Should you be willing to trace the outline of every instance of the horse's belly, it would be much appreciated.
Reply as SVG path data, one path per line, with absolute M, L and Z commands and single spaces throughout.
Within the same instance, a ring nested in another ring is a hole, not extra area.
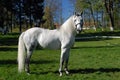
M 45 42 L 44 44 L 44 42 L 40 44 L 42 46 L 40 47 L 51 49 L 59 49 L 60 47 L 60 43 L 58 41 L 55 41 L 51 42 Z
M 60 38 L 59 40 L 60 34 L 58 31 L 54 30 L 48 30 L 50 31 L 46 30 L 42 32 L 39 36 L 38 41 L 41 47 L 51 49 L 59 49 L 61 45 Z
M 52 40 L 48 39 L 50 40 L 46 39 L 43 39 L 39 41 L 40 46 L 44 48 L 53 49 L 60 49 L 61 44 L 59 40 L 56 39 Z
M 48 46 L 47 44 L 46 48 L 51 49 L 60 49 L 60 44 L 57 40 L 56 42 L 48 43 Z

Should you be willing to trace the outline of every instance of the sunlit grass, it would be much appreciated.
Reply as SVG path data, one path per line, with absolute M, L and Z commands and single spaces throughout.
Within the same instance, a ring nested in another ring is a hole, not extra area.
M 110 39 L 106 40 L 106 39 L 87 41 L 79 41 L 75 42 L 75 44 L 70 53 L 69 64 L 70 75 L 65 75 L 65 72 L 62 77 L 59 77 L 58 69 L 59 67 L 60 50 L 55 50 L 37 49 L 35 50 L 32 56 L 30 66 L 31 71 L 31 75 L 27 75 L 25 72 L 21 74 L 18 73 L 17 68 L 17 41 L 15 40 L 13 40 L 17 38 L 13 36 L 15 38 L 10 39 L 14 41 L 12 42 L 8 42 L 6 43 L 10 45 L 6 45 L 5 43 L 0 43 L 3 45 L 1 46 L 0 47 L 0 80 L 120 80 L 120 39 Z M 15 41 L 16 41 L 16 43 L 12 45 L 12 43 Z M 6 40 L 8 39 L 3 38 Z

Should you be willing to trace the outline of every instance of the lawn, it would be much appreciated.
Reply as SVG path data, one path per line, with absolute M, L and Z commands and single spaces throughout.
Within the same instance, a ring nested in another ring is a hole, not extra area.
M 14 35 L 0 36 L 1 40 L 0 41 L 0 80 L 120 80 L 120 39 L 104 39 L 96 40 L 92 39 L 91 41 L 84 40 L 86 41 L 76 41 L 74 46 L 71 50 L 69 64 L 70 75 L 65 75 L 65 72 L 62 77 L 59 77 L 58 68 L 59 68 L 59 64 L 60 50 L 49 50 L 37 48 L 34 52 L 32 57 L 30 67 L 31 71 L 31 75 L 27 75 L 26 73 L 19 74 L 17 71 L 17 40 L 18 36 L 16 34 Z

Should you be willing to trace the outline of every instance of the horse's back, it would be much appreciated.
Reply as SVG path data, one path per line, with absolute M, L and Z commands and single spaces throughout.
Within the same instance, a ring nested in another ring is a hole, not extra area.
M 42 28 L 34 27 L 35 28 L 31 28 L 25 31 L 26 34 L 33 34 L 42 32 L 43 29 Z

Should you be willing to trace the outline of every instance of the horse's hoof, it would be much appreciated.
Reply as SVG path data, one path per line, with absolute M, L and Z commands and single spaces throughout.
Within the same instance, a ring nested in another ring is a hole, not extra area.
M 65 68 L 64 70 L 67 75 L 69 75 L 69 71 Z
M 69 72 L 67 71 L 64 72 L 68 75 L 69 75 Z
M 61 72 L 59 76 L 60 76 L 61 78 L 62 74 Z

